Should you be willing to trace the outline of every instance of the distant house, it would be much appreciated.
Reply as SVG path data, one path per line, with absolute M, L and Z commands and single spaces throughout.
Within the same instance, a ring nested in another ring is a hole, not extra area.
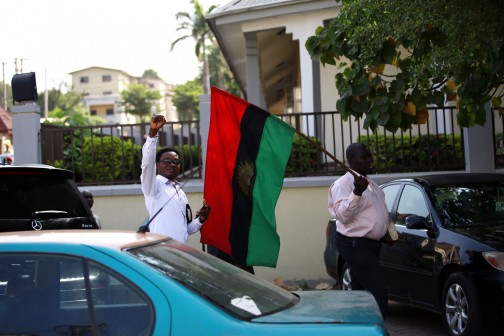
M 1 107 L 0 108 L 0 154 L 9 153 L 13 153 L 12 142 L 12 118 L 10 114 Z
M 153 90 L 157 90 L 161 94 L 161 98 L 156 105 L 156 113 L 165 115 L 168 120 L 177 120 L 177 116 L 176 109 L 172 102 L 171 95 L 174 86 L 161 79 L 137 77 L 129 74 L 122 70 L 102 67 L 98 67 L 94 66 L 69 73 L 72 77 L 72 90 L 76 92 L 84 95 L 84 106 L 89 110 L 90 114 L 104 118 L 110 123 L 119 123 L 124 124 L 131 123 L 135 123 L 139 121 L 136 116 L 124 113 L 124 109 L 121 103 L 121 91 L 126 90 L 129 85 L 135 83 L 143 83 Z

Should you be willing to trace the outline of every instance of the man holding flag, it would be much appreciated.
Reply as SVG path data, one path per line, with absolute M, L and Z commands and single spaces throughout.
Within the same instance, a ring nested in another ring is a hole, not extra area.
M 276 267 L 279 252 L 280 242 L 276 229 L 275 208 L 282 187 L 285 170 L 290 154 L 293 140 L 294 128 L 268 112 L 240 98 L 213 87 L 211 93 L 211 113 L 206 160 L 204 198 L 213 208 L 213 215 L 207 221 L 201 232 L 201 242 L 212 246 L 232 257 L 235 263 L 242 266 L 259 266 Z

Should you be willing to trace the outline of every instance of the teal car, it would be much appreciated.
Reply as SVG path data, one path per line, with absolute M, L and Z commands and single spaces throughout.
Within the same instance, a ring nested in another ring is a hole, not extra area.
M 124 231 L 89 230 L 56 230 L 0 233 L 0 335 L 114 335 L 127 336 L 156 335 L 358 335 L 387 335 L 386 330 L 376 302 L 367 291 L 310 291 L 290 292 L 208 254 L 162 235 Z

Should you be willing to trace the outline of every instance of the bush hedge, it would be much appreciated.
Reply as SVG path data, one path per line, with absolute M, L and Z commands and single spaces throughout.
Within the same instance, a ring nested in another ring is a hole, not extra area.
M 314 143 L 320 145 L 320 140 L 315 137 L 310 137 L 310 140 L 300 136 L 296 132 L 294 135 L 292 149 L 287 165 L 285 174 L 286 176 L 298 174 L 301 172 L 308 172 L 317 170 L 320 165 L 322 154 Z
M 399 138 L 392 135 L 388 136 L 375 134 L 371 136 L 360 136 L 356 141 L 367 145 L 373 155 L 373 163 L 377 173 L 421 171 L 454 170 L 464 169 L 465 165 L 462 139 L 460 135 L 433 135 L 411 136 L 405 135 Z

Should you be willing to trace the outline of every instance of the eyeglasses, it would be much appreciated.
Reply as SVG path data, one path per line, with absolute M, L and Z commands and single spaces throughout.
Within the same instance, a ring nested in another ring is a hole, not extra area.
M 178 159 L 162 159 L 158 162 L 165 164 L 170 164 L 179 165 L 181 161 Z

